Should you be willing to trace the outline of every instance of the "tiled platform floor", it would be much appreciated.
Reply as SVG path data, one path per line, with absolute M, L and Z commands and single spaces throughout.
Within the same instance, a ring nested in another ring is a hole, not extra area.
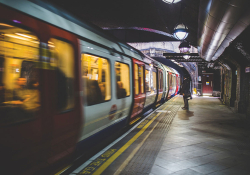
M 247 125 L 242 118 L 241 114 L 234 113 L 216 98 L 211 98 L 197 97 L 190 101 L 190 111 L 185 111 L 180 108 L 165 139 L 160 151 L 158 154 L 151 171 L 150 175 L 201 175 L 205 174 L 218 175 L 250 175 L 250 130 L 249 132 L 250 125 Z

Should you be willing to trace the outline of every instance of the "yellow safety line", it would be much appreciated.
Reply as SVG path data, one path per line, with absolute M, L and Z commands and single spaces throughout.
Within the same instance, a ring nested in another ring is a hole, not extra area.
M 158 113 L 158 115 L 157 115 L 153 118 L 151 122 L 147 123 L 149 124 L 148 126 L 146 125 L 144 126 L 145 128 L 141 134 L 132 142 L 129 146 L 142 134 L 145 130 L 153 121 L 154 120 L 162 113 Z M 53 175 L 59 175 L 66 170 L 71 166 L 73 165 L 69 165 L 67 166 L 55 174 Z M 120 155 L 123 151 L 108 165 L 108 166 Z M 133 123 L 140 119 L 140 117 L 137 118 L 139 119 L 136 119 Z M 178 97 L 174 99 L 172 100 L 175 101 Z M 146 139 L 149 135 L 149 134 L 146 136 Z M 108 167 L 106 167 L 102 172 L 107 168 Z M 167 105 L 164 109 L 168 106 L 169 105 Z M 150 131 L 150 132 L 151 133 L 153 130 Z M 128 148 L 124 149 L 124 152 L 126 149 Z M 118 153 L 120 150 L 122 149 L 118 150 Z M 141 130 L 142 132 L 143 127 Z M 123 148 L 125 146 L 124 144 Z M 110 160 L 112 158 L 111 156 Z M 156 126 L 158 123 L 155 125 Z M 133 138 L 130 140 L 131 141 Z M 98 169 L 99 170 L 101 167 Z M 95 174 L 97 171 L 94 173 Z M 122 109 L 121 111 L 123 111 Z M 106 116 L 105 117 L 106 119 Z M 127 143 L 128 145 L 128 142 Z
M 162 112 L 159 113 L 152 119 L 131 139 L 123 146 L 113 155 L 99 168 L 92 174 L 94 175 L 100 175 L 111 163 L 127 149 L 141 134 L 146 130 L 149 126 Z M 167 108 L 169 106 L 167 105 L 163 110 Z
M 153 131 L 158 124 L 159 124 L 160 120 L 156 123 L 156 124 L 150 131 L 140 144 L 137 146 L 129 156 L 118 169 L 114 174 L 115 175 L 119 175 L 125 167 L 126 167 L 130 160 L 131 160 L 141 147 L 149 136 Z M 167 123 L 170 123 L 171 119 L 170 117 L 167 121 Z M 163 109 L 166 109 L 167 105 L 166 107 Z
M 69 165 L 67 166 L 55 174 L 55 175 L 59 175 L 71 166 L 72 165 Z
M 150 131 L 143 140 L 132 152 L 128 157 L 123 163 L 117 170 L 114 174 L 115 175 L 119 175 L 124 168 L 126 167 L 129 162 L 134 156 L 144 143 L 149 136 L 153 131 L 160 121 L 160 119 L 156 124 Z
M 129 123 L 129 125 L 132 125 L 133 124 L 141 118 L 142 117 L 137 117 L 137 118 Z

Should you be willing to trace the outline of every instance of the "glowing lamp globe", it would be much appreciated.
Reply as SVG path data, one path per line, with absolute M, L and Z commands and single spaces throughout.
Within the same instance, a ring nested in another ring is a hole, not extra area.
M 188 32 L 188 27 L 182 23 L 183 24 L 178 24 L 174 29 L 174 30 L 173 34 L 175 38 L 179 40 L 183 40 L 186 39 L 189 33 Z
M 180 54 L 181 53 L 185 53 L 189 52 L 189 51 L 191 47 L 188 42 L 184 41 L 179 45 Z

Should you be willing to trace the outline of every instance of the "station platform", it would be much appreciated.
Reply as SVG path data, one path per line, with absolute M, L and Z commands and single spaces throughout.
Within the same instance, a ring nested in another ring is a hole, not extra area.
M 183 102 L 182 96 L 176 96 L 158 108 L 138 123 L 126 133 L 79 167 L 70 173 L 70 175 L 88 174 L 92 174 L 96 175 L 101 174 L 106 175 L 117 174 L 126 175 L 143 175 L 147 174 L 154 175 L 201 175 L 205 174 L 218 175 L 250 175 L 250 132 L 243 118 L 243 115 L 235 113 L 221 103 L 218 98 L 210 97 L 195 97 L 189 101 L 189 111 L 182 110 Z

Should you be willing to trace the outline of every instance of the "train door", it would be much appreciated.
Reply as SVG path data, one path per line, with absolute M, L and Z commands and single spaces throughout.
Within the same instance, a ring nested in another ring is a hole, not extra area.
M 170 72 L 168 72 L 168 75 L 169 79 L 168 77 L 169 81 L 169 86 L 168 99 L 171 98 L 173 86 L 172 85 L 172 73 Z
M 145 64 L 145 85 L 146 95 L 146 99 L 144 108 L 145 108 L 151 105 L 156 101 L 157 91 L 157 69 L 155 67 L 151 66 Z
M 162 69 L 158 69 L 158 90 L 157 103 L 161 100 L 163 92 L 163 73 Z
M 82 51 L 81 58 L 81 69 L 83 98 L 84 118 L 83 128 L 81 132 L 79 141 L 82 141 L 91 136 L 98 133 L 102 130 L 106 129 L 107 133 L 110 133 L 109 128 L 122 121 L 122 123 L 117 130 L 122 128 L 126 124 L 132 102 L 132 96 L 131 92 L 132 88 L 132 63 L 130 58 L 123 57 L 115 53 L 111 54 L 107 49 L 81 40 L 81 47 Z M 99 139 L 100 143 L 104 138 L 103 135 L 100 135 Z M 110 129 L 111 133 L 114 131 Z
M 168 71 L 165 71 L 166 77 L 165 75 L 166 79 L 166 84 L 165 95 L 164 100 L 167 100 L 168 95 L 169 91 L 169 78 Z
M 165 67 L 163 65 L 163 92 L 162 97 L 163 103 L 165 101 L 166 93 L 167 86 L 166 81 L 167 80 L 166 77 L 167 73 L 166 75 Z
M 212 95 L 213 89 L 213 74 L 203 74 L 202 78 L 203 94 L 204 95 Z
M 175 95 L 176 89 L 176 75 L 174 74 L 172 74 L 172 93 L 171 97 L 173 97 Z
M 179 85 L 178 74 L 176 74 L 176 91 L 175 95 L 177 95 L 179 90 Z
M 49 72 L 46 76 L 47 76 L 45 82 L 49 92 L 48 93 L 50 100 L 46 98 L 46 102 L 51 105 L 48 108 L 50 112 L 52 126 L 52 132 L 50 133 L 51 143 L 51 149 L 48 162 L 53 163 L 62 158 L 74 152 L 75 148 L 77 142 L 80 129 L 82 111 L 81 110 L 81 105 L 80 96 L 75 94 L 80 94 L 79 71 L 80 73 L 79 66 L 80 62 L 79 51 L 79 43 L 76 36 L 70 33 L 60 29 L 53 26 L 49 26 L 50 34 L 47 44 L 43 46 L 44 51 L 48 46 L 49 52 L 49 58 L 46 67 Z
M 134 67 L 133 75 L 134 79 L 134 104 L 131 116 L 131 120 L 132 119 L 136 116 L 142 112 L 145 102 L 146 95 L 145 92 L 144 84 L 145 84 L 144 74 L 145 70 L 145 64 L 142 62 L 135 59 L 133 59 Z

